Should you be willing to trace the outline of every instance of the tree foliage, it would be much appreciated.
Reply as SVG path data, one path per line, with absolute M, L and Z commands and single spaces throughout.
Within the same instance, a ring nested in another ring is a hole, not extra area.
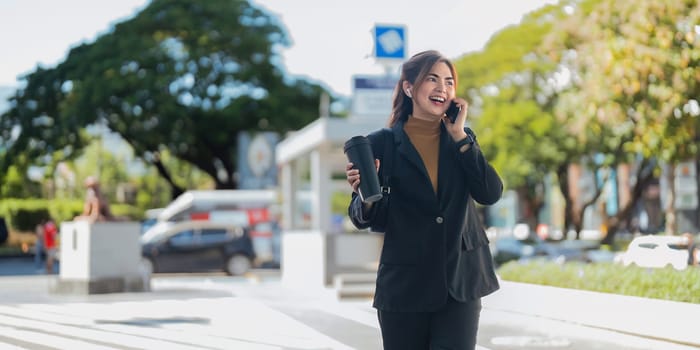
M 465 55 L 457 61 L 461 91 L 471 99 L 470 111 L 482 145 L 510 189 L 516 190 L 532 212 L 521 212 L 519 220 L 526 221 L 528 214 L 537 217 L 539 190 L 546 175 L 556 173 L 566 205 L 564 230 L 573 227 L 580 232 L 584 211 L 602 194 L 602 182 L 594 181 L 593 195 L 582 203 L 574 203 L 568 188 L 569 170 L 572 164 L 581 164 L 597 175 L 599 169 L 612 169 L 621 164 L 633 164 L 637 170 L 631 199 L 608 224 L 614 231 L 630 214 L 643 189 L 658 173 L 660 162 L 673 162 L 697 156 L 699 124 L 698 87 L 699 32 L 697 28 L 699 6 L 695 1 L 679 0 L 620 2 L 609 0 L 563 1 L 528 14 L 520 24 L 506 28 L 494 35 L 482 51 Z
M 483 51 L 462 56 L 456 63 L 460 78 L 460 88 L 471 100 L 470 115 L 474 115 L 474 126 L 478 133 L 481 146 L 488 154 L 493 156 L 493 163 L 503 177 L 508 188 L 515 190 L 525 205 L 516 219 L 535 225 L 538 219 L 538 214 L 544 203 L 545 178 L 563 162 L 567 162 L 570 157 L 566 151 L 576 146 L 568 141 L 551 112 L 557 97 L 550 80 L 557 66 L 550 61 L 541 57 L 538 48 L 542 40 L 551 30 L 554 20 L 562 16 L 560 6 L 547 6 L 526 16 L 520 24 L 508 27 L 495 34 L 489 41 Z
M 575 63 L 580 78 L 576 87 L 568 97 L 572 102 L 560 106 L 569 113 L 578 112 L 579 131 L 592 125 L 613 132 L 605 140 L 612 146 L 630 139 L 625 148 L 628 154 L 659 158 L 665 161 L 676 161 L 697 154 L 695 139 L 697 108 L 697 86 L 700 73 L 696 70 L 700 54 L 697 25 L 700 14 L 700 8 L 695 1 L 675 0 L 660 1 L 620 2 L 606 1 L 595 7 L 590 13 L 578 12 L 562 24 L 561 28 L 566 28 L 571 36 L 578 38 Z
M 674 163 L 698 155 L 698 74 L 697 68 L 700 55 L 697 24 L 700 17 L 700 8 L 696 1 L 676 0 L 653 1 L 646 0 L 635 2 L 600 1 L 589 8 L 579 8 L 566 20 L 559 23 L 559 29 L 569 38 L 565 41 L 576 54 L 570 61 L 577 77 L 575 88 L 563 95 L 557 111 L 564 115 L 576 115 L 576 122 L 569 125 L 582 142 L 594 141 L 600 144 L 598 152 L 604 154 L 614 165 L 625 163 L 637 164 L 636 182 L 632 192 L 632 199 L 613 217 L 606 220 L 609 231 L 608 240 L 612 240 L 619 225 L 628 218 L 643 189 L 659 171 L 660 162 Z
M 244 130 L 264 130 L 284 132 L 301 127 L 317 116 L 319 97 L 323 89 L 315 84 L 286 77 L 281 66 L 280 49 L 289 44 L 286 33 L 274 17 L 242 0 L 216 0 L 201 2 L 178 0 L 155 0 L 134 17 L 116 25 L 112 31 L 89 43 L 72 48 L 64 62 L 51 69 L 39 68 L 26 77 L 26 85 L 12 101 L 12 108 L 0 119 L 0 138 L 7 146 L 0 170 L 7 169 L 16 155 L 23 154 L 33 161 L 59 150 L 62 158 L 75 157 L 89 141 L 82 128 L 95 123 L 103 123 L 132 146 L 136 155 L 155 164 L 175 189 L 179 188 L 160 160 L 159 153 L 166 149 L 174 156 L 190 163 L 211 176 L 218 188 L 236 188 L 237 133 Z

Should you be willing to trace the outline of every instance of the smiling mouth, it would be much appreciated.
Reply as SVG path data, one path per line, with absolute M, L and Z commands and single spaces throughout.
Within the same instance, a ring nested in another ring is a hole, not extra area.
M 439 96 L 430 96 L 429 99 L 434 102 L 443 103 L 447 100 L 443 97 Z

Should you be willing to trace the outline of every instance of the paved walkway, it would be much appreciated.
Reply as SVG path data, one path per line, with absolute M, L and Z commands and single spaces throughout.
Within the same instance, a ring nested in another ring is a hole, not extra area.
M 159 276 L 152 280 L 152 291 L 144 293 L 120 293 L 97 295 L 59 295 L 48 292 L 58 276 L 0 276 L 0 350 L 93 349 L 155 349 L 330 350 L 368 350 L 381 349 L 381 339 L 375 312 L 369 299 L 338 300 L 334 291 L 327 289 L 302 291 L 288 288 L 280 283 L 278 272 L 263 271 L 249 277 L 205 276 Z M 508 318 L 514 321 L 514 315 L 524 315 L 518 326 L 530 325 L 534 317 L 544 320 L 562 320 L 551 327 L 561 328 L 562 324 L 579 325 L 639 336 L 640 348 L 669 350 L 700 347 L 700 336 L 691 320 L 700 313 L 700 305 L 635 298 L 507 282 L 503 282 L 503 288 L 497 293 L 484 299 L 483 323 L 488 326 L 501 324 Z M 505 338 L 505 334 L 490 338 L 489 348 Z M 660 347 L 650 346 L 654 339 L 672 341 Z
M 153 279 L 153 291 L 146 293 L 122 293 L 86 296 L 49 294 L 48 290 L 55 277 L 39 276 L 0 277 L 0 349 L 45 349 L 49 348 L 70 349 L 230 349 L 261 350 L 284 349 L 381 349 L 381 344 L 374 311 L 367 300 L 362 300 L 339 303 L 330 292 L 319 291 L 305 293 L 284 289 L 275 281 L 242 280 L 232 283 L 230 278 L 216 276 L 210 279 L 194 278 L 189 282 L 186 277 Z

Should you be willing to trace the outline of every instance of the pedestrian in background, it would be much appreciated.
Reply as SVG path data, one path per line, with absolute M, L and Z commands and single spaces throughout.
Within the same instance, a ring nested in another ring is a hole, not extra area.
M 35 232 L 34 259 L 35 267 L 38 273 L 43 272 L 45 269 L 43 256 L 44 254 L 44 228 L 45 220 L 43 220 L 35 226 Z
M 56 225 L 52 219 L 48 219 L 43 226 L 43 232 L 44 244 L 46 255 L 46 274 L 54 274 L 54 263 L 56 259 L 56 253 L 57 249 L 56 245 L 57 235 L 58 230 Z
M 402 65 L 401 75 L 395 89 L 390 124 L 391 150 L 385 149 L 385 133 L 380 130 L 369 135 L 380 180 L 384 178 L 382 164 L 387 164 L 384 154 L 392 154 L 389 198 L 388 202 L 363 203 L 357 192 L 362 176 L 352 163 L 346 165 L 346 177 L 353 190 L 348 212 L 353 224 L 360 229 L 376 227 L 379 222 L 383 222 L 384 241 L 378 269 L 373 306 L 377 309 L 384 350 L 475 349 L 482 297 L 499 289 L 485 232 L 473 202 L 490 205 L 500 200 L 503 188 L 501 178 L 483 156 L 472 130 L 464 127 L 467 117 L 467 100 L 456 96 L 457 76 L 454 65 L 437 51 L 425 51 L 415 55 Z M 460 109 L 454 121 L 445 115 L 452 100 Z

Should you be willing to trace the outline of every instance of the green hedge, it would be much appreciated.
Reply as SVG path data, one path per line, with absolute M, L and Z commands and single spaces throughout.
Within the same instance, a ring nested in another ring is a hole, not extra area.
M 36 225 L 45 219 L 51 217 L 60 219 L 51 212 L 50 204 L 47 200 L 31 199 L 8 199 L 0 201 L 0 217 L 5 218 L 8 228 L 12 231 L 34 231 Z
M 671 268 L 651 269 L 637 267 L 632 265 L 627 267 L 611 263 L 598 263 L 594 264 L 574 263 L 559 264 L 551 262 L 532 262 L 522 263 L 513 261 L 505 264 L 496 271 L 503 280 L 544 285 L 625 295 L 693 303 L 700 303 L 700 268 L 692 267 L 682 271 L 678 271 Z

